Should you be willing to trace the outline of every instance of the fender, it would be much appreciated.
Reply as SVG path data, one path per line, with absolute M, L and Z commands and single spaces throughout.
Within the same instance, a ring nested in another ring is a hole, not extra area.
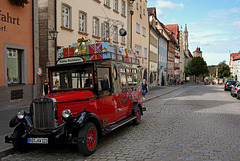
M 106 130 L 103 126 L 102 123 L 98 117 L 93 113 L 92 112 L 84 111 L 85 112 L 78 113 L 75 117 L 74 119 L 71 119 L 72 123 L 76 125 L 75 126 L 81 127 L 87 122 L 91 122 L 95 123 L 95 124 L 97 128 L 99 133 L 100 132 L 103 136 L 106 132 Z
M 23 123 L 25 126 L 26 128 L 26 125 L 31 128 L 32 128 L 32 124 L 31 117 L 27 115 L 23 117 L 25 118 L 22 119 L 18 119 L 16 114 L 10 121 L 9 123 L 9 127 L 11 127 L 12 128 L 17 126 L 18 124 Z
M 139 107 L 141 112 L 141 115 L 143 115 L 143 111 L 142 106 L 140 102 L 134 102 L 132 108 L 132 115 L 135 116 L 136 116 L 137 107 Z

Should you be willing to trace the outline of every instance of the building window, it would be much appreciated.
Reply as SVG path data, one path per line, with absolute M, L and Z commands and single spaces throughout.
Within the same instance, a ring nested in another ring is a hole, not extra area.
M 68 28 L 70 28 L 70 13 L 71 9 L 70 11 L 71 8 L 68 6 L 64 5 L 62 7 L 62 26 Z
M 144 48 L 144 58 L 147 58 L 147 48 Z
M 122 1 L 122 13 L 121 14 L 125 16 L 125 1 Z
M 86 21 L 86 17 L 87 17 L 85 13 L 81 12 L 79 14 L 79 30 L 80 32 L 84 32 L 85 34 L 86 31 L 86 27 L 87 29 L 86 24 L 87 24 Z
M 139 35 L 140 33 L 140 24 L 136 23 L 136 31 Z
M 114 0 L 114 10 L 117 11 L 118 11 L 118 0 Z
M 142 36 L 146 37 L 146 28 L 144 27 L 142 27 Z
M 140 5 L 140 18 L 142 18 L 142 7 Z
M 102 26 L 103 30 L 102 29 L 103 32 L 103 38 L 105 39 L 109 38 L 109 24 L 105 22 L 104 24 L 103 22 L 103 28 Z
M 110 6 L 110 0 L 104 0 L 104 5 L 109 6 Z
M 99 19 L 95 18 L 93 18 L 93 35 L 95 36 L 99 36 Z
M 118 42 L 118 30 L 117 26 L 114 26 L 113 29 L 113 41 Z
M 21 70 L 22 63 L 21 59 L 22 55 L 21 54 L 21 50 L 11 49 L 7 49 L 7 55 L 8 53 L 7 60 L 7 74 L 8 84 L 17 84 L 22 83 L 21 76 L 22 68 Z
M 145 9 L 143 9 L 143 14 L 145 17 Z
M 136 9 L 138 10 L 138 2 L 136 5 Z
M 125 44 L 125 36 L 121 36 L 121 43 L 124 44 Z
M 142 56 L 141 51 L 141 46 L 137 45 L 135 45 L 135 52 L 136 52 L 138 57 L 141 57 Z

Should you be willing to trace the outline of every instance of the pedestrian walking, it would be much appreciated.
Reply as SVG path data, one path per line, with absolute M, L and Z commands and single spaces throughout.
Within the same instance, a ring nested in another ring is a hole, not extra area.
M 148 86 L 145 79 L 143 79 L 142 86 L 142 90 L 143 100 L 145 100 L 145 95 L 149 90 Z

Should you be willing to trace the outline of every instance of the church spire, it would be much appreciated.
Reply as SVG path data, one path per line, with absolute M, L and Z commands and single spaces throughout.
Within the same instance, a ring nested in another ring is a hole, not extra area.
M 187 51 L 188 51 L 188 37 L 187 24 L 185 24 L 184 37 L 184 50 Z
M 184 32 L 188 33 L 187 28 L 187 24 L 185 24 L 185 28 Z

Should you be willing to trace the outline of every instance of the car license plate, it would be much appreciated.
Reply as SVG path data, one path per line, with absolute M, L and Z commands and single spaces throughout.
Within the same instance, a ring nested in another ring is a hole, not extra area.
M 27 141 L 28 144 L 48 144 L 48 138 L 28 138 Z

